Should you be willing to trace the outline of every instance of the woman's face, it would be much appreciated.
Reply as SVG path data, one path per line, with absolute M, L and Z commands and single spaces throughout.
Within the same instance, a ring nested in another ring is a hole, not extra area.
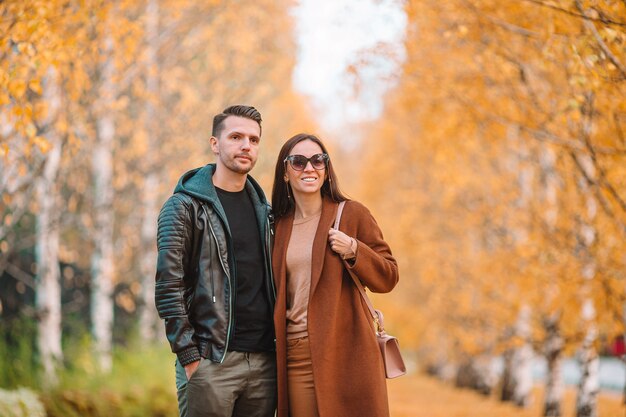
M 293 169 L 288 161 L 286 165 L 285 179 L 289 181 L 294 195 L 301 195 L 306 194 L 319 193 L 326 177 L 326 168 L 319 169 L 315 169 L 309 160 L 302 171 Z M 310 158 L 315 155 L 324 153 L 321 148 L 317 143 L 310 140 L 303 140 L 295 145 L 291 150 L 289 155 L 301 155 L 306 158 Z

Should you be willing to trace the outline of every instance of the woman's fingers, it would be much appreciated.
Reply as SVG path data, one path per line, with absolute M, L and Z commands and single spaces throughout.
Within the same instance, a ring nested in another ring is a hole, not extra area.
M 351 248 L 351 242 L 352 244 L 351 238 L 344 233 L 340 231 L 333 229 L 329 229 L 329 243 L 332 250 L 340 254 L 345 254 L 349 252 Z

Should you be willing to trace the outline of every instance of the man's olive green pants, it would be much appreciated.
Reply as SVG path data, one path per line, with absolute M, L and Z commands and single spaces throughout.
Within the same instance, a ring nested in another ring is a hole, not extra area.
M 229 351 L 223 363 L 216 363 L 203 358 L 197 369 L 188 381 L 183 367 L 176 360 L 176 383 L 180 416 L 185 417 L 274 417 L 277 400 L 276 377 L 276 365 L 275 352 L 249 353 L 245 352 Z

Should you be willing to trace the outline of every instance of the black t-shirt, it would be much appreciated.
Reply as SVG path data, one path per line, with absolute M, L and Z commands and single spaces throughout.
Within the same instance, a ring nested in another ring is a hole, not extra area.
M 235 318 L 235 327 L 229 346 L 229 350 L 248 352 L 257 352 L 274 350 L 274 336 L 272 315 L 265 284 L 265 272 L 263 256 L 263 247 L 253 203 L 245 189 L 239 192 L 229 192 L 216 187 L 218 196 L 226 214 L 232 236 L 236 273 Z

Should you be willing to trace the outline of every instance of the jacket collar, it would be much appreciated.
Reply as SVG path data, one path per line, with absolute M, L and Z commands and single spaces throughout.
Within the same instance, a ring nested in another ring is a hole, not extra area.
M 228 225 L 227 219 L 223 208 L 219 199 L 214 185 L 212 179 L 216 166 L 215 164 L 208 164 L 203 167 L 190 170 L 181 177 L 174 191 L 175 193 L 181 192 L 208 203 L 216 210 L 222 219 L 224 224 Z M 264 236 L 266 229 L 266 220 L 269 213 L 269 205 L 262 189 L 258 183 L 248 174 L 245 186 L 254 206 L 261 235 Z M 228 233 L 230 234 L 230 230 L 227 226 Z
M 322 204 L 322 211 L 318 226 L 313 243 L 312 256 L 311 285 L 310 294 L 314 294 L 316 288 L 320 280 L 324 264 L 325 257 L 328 247 L 328 234 L 333 225 L 336 216 L 338 204 L 328 198 L 324 197 Z

